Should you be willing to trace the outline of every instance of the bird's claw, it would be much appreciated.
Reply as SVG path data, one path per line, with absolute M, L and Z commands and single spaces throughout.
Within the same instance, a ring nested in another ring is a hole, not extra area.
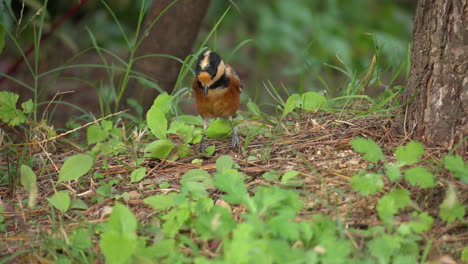
M 200 153 L 205 153 L 205 141 L 203 137 L 202 140 L 200 142 L 198 150 Z
M 239 146 L 240 141 L 239 138 L 236 133 L 233 133 L 232 136 L 232 149 L 234 149 Z

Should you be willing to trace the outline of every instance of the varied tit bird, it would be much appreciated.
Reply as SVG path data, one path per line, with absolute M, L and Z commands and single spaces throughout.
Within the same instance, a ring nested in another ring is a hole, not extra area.
M 204 152 L 204 142 L 206 130 L 209 124 L 207 119 L 221 117 L 228 118 L 232 128 L 232 147 L 234 148 L 239 145 L 239 139 L 235 128 L 232 121 L 233 116 L 240 106 L 240 94 L 243 88 L 240 83 L 240 79 L 232 67 L 224 63 L 219 54 L 208 50 L 201 54 L 197 60 L 195 72 L 196 76 L 193 81 L 193 87 L 196 98 L 196 103 L 199 114 L 204 118 L 204 130 L 199 149 L 200 152 Z

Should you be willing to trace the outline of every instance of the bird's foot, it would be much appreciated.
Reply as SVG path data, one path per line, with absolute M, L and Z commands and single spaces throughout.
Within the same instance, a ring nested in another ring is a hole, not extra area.
M 200 153 L 205 153 L 205 142 L 204 137 L 200 142 L 198 150 Z
M 236 149 L 235 148 L 240 146 L 239 143 L 240 145 L 240 141 L 238 135 L 237 137 L 237 133 L 233 133 L 232 136 L 232 149 Z

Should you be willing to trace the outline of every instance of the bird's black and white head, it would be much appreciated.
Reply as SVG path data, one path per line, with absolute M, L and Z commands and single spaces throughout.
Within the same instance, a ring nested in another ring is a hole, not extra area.
M 200 83 L 203 90 L 205 96 L 207 96 L 210 87 L 224 76 L 226 67 L 220 55 L 215 52 L 209 50 L 202 53 L 198 58 L 195 71 L 196 77 Z

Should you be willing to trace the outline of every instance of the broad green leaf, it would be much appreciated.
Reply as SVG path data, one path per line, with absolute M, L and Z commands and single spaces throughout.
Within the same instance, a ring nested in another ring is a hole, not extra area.
M 109 218 L 108 225 L 109 229 L 115 230 L 119 233 L 134 233 L 137 227 L 137 220 L 133 214 L 126 206 L 119 203 L 116 203 L 112 210 Z
M 411 216 L 411 220 L 409 224 L 412 230 L 416 233 L 420 233 L 424 232 L 429 231 L 431 227 L 434 220 L 427 212 L 424 212 L 419 214 L 415 212 L 413 212 Z
M 155 99 L 151 108 L 156 107 L 161 110 L 164 114 L 166 114 L 170 111 L 172 103 L 173 96 L 167 94 L 167 93 L 163 93 L 159 95 L 158 95 L 156 99 Z
M 213 121 L 209 126 L 206 131 L 206 135 L 210 138 L 216 139 L 219 138 L 223 138 L 228 136 L 231 135 L 231 131 L 232 129 L 230 123 L 226 120 L 222 119 L 218 119 L 218 120 Z
M 362 175 L 363 174 L 358 174 L 354 176 L 349 180 L 352 185 L 352 188 L 364 196 L 366 196 L 374 194 L 379 191 L 383 189 L 384 186 L 383 177 L 381 174 L 373 173 L 369 173 Z
M 298 174 L 299 176 L 299 172 L 294 170 L 293 170 L 286 172 L 281 178 L 281 183 L 286 185 L 293 186 L 299 186 L 303 184 L 303 182 L 298 179 L 297 176 Z
M 414 168 L 407 169 L 405 172 L 405 177 L 408 182 L 412 185 L 417 185 L 421 187 L 422 188 L 434 187 L 435 186 L 433 174 L 423 167 L 412 167 Z
M 65 191 L 60 191 L 54 194 L 52 197 L 48 198 L 47 199 L 51 205 L 52 205 L 57 209 L 63 212 L 65 212 L 69 209 L 70 203 L 70 199 L 68 191 L 67 191 L 63 190 Z
M 405 189 L 395 189 L 380 198 L 377 204 L 377 211 L 379 216 L 384 222 L 388 223 L 392 223 L 394 215 L 399 211 L 397 210 L 404 208 L 410 204 L 411 200 L 409 195 L 409 191 Z
M 302 95 L 302 99 L 301 106 L 304 110 L 309 111 L 317 111 L 317 110 L 326 108 L 327 104 L 327 99 L 322 95 L 318 93 L 314 92 L 307 92 Z
M 173 142 L 169 140 L 156 140 L 148 145 L 145 149 L 145 152 L 151 152 L 150 157 L 159 158 L 167 158 L 168 156 L 171 152 L 174 147 L 175 146 Z
M 181 135 L 183 138 L 185 143 L 191 143 L 193 139 L 193 131 L 194 133 L 195 126 L 191 125 L 187 125 L 185 124 L 179 128 L 177 132 L 177 134 Z
M 258 106 L 258 105 L 253 102 L 249 100 L 249 101 L 246 106 L 247 106 L 247 108 L 250 112 L 251 113 L 256 117 L 259 117 L 263 115 L 261 114 L 263 114 Z
M 219 206 L 215 206 L 207 213 L 201 214 L 195 221 L 195 230 L 202 240 L 218 239 L 222 239 L 232 231 L 236 227 L 237 223 L 233 218 L 231 214 L 228 209 Z
M 34 104 L 30 98 L 28 101 L 22 103 L 21 105 L 23 109 L 23 112 L 27 114 L 32 112 L 34 107 Z
M 444 157 L 444 164 L 446 169 L 452 172 L 454 177 L 460 179 L 463 183 L 468 184 L 468 162 L 464 162 L 462 157 L 458 155 L 454 156 L 448 156 Z
M 161 218 L 166 221 L 162 224 L 162 229 L 166 237 L 173 238 L 179 231 L 185 223 L 185 222 L 191 218 L 191 214 L 190 209 L 186 206 L 188 205 L 182 205 L 177 207 L 176 207 L 169 212 L 170 213 L 164 214 Z
M 88 205 L 82 200 L 78 199 L 74 199 L 70 201 L 70 209 L 75 209 L 86 210 L 88 209 Z
M 376 162 L 385 158 L 383 154 L 382 150 L 373 140 L 369 139 L 365 139 L 361 137 L 358 137 L 353 140 L 349 143 L 353 146 L 355 152 L 366 154 L 362 157 L 365 159 L 372 162 Z
M 137 246 L 137 235 L 134 233 L 120 233 L 114 230 L 105 231 L 101 236 L 99 243 L 100 248 L 105 258 L 106 263 L 119 264 L 124 264 L 129 263 L 129 260 L 136 250 Z
M 280 172 L 275 170 L 270 170 L 272 171 L 265 172 L 262 176 L 265 180 L 272 181 L 278 180 L 280 178 L 281 174 Z
M 28 192 L 28 199 L 29 197 L 28 205 L 31 209 L 35 206 L 38 193 L 36 178 L 35 174 L 29 166 L 25 165 L 21 165 L 20 171 L 21 175 L 21 182 L 22 184 Z
M 164 112 L 156 106 L 154 104 L 147 113 L 146 118 L 148 126 L 153 134 L 159 139 L 164 140 L 167 138 L 167 133 L 168 123 Z
M 167 239 L 159 241 L 158 242 L 151 246 L 146 248 L 150 253 L 153 259 L 154 258 L 160 258 L 168 256 L 174 252 L 176 251 L 176 241 L 173 239 Z
M 450 224 L 451 223 L 458 219 L 462 219 L 465 215 L 466 208 L 463 204 L 458 201 L 457 195 L 455 187 L 451 184 L 449 184 L 449 186 L 447 190 L 446 196 L 444 200 L 440 206 L 439 217 L 445 221 Z
M 200 116 L 188 115 L 179 115 L 172 120 L 177 121 L 178 121 L 183 123 L 192 125 L 203 126 L 204 122 L 202 118 Z
M 66 181 L 71 181 L 77 179 L 85 174 L 90 170 L 93 165 L 93 159 L 91 156 L 83 154 L 79 154 L 70 157 L 66 159 L 59 172 L 59 176 L 58 183 Z
M 419 142 L 411 141 L 405 146 L 398 146 L 395 153 L 397 160 L 397 166 L 400 167 L 406 165 L 410 165 L 418 162 L 419 161 L 419 157 L 423 155 L 424 151 L 423 144 Z
M 215 150 L 215 146 L 209 146 L 205 148 L 205 154 L 208 156 L 212 156 L 214 154 Z
M 368 247 L 370 252 L 373 256 L 379 260 L 379 263 L 389 263 L 392 256 L 396 254 L 400 251 L 401 243 L 401 238 L 399 236 L 395 236 L 384 234 L 377 237 L 370 241 L 369 240 Z
M 213 187 L 213 181 L 210 174 L 203 170 L 197 169 L 193 169 L 186 172 L 182 177 L 180 181 L 183 190 L 188 191 L 193 194 L 196 198 L 209 196 L 206 189 Z
M 88 230 L 89 229 L 81 228 L 77 228 L 73 233 L 70 238 L 70 244 L 75 248 L 82 250 L 89 249 L 92 247 L 93 243 L 91 238 L 92 236 Z
M 171 208 L 175 206 L 176 204 L 176 199 L 179 195 L 179 194 L 172 192 L 174 193 L 164 194 L 158 194 L 144 199 L 144 203 L 148 204 L 156 210 L 166 210 Z
M 282 117 L 283 118 L 288 114 L 292 112 L 301 101 L 302 99 L 300 95 L 298 94 L 291 94 L 293 95 L 289 96 L 284 106 Z
M 322 261 L 321 263 L 339 264 L 343 264 L 348 263 L 349 259 L 348 256 L 352 251 L 352 246 L 350 241 L 338 239 L 332 235 L 323 237 L 320 245 L 326 250 L 321 259 Z
M 223 155 L 216 160 L 216 167 L 218 172 L 221 173 L 225 172 L 225 171 L 233 168 L 234 164 L 234 162 L 231 157 L 227 155 Z
M 465 246 L 462 252 L 461 256 L 461 260 L 465 262 L 466 263 L 468 263 L 468 246 Z
M 238 204 L 244 202 L 248 196 L 246 187 L 244 183 L 244 175 L 236 170 L 234 169 L 224 171 L 223 173 L 215 173 L 215 180 L 214 185 L 219 189 L 227 193 L 227 194 L 223 196 L 223 200 L 228 201 L 226 202 L 234 203 Z
M 386 175 L 390 180 L 390 181 L 394 182 L 401 178 L 401 172 L 399 168 L 393 165 L 389 164 L 385 164 L 384 166 L 386 171 Z
M 99 125 L 97 124 L 96 124 L 89 126 L 87 129 L 87 144 L 89 145 L 101 142 L 105 140 L 109 136 L 109 132 Z
M 144 167 L 140 168 L 138 168 L 133 171 L 130 176 L 131 182 L 131 183 L 138 182 L 143 179 L 146 174 L 146 168 Z
M 13 93 L 5 91 L 0 91 L 0 120 L 12 126 L 15 126 L 25 122 L 26 118 L 21 110 L 17 109 L 16 106 L 19 96 L 18 94 Z

